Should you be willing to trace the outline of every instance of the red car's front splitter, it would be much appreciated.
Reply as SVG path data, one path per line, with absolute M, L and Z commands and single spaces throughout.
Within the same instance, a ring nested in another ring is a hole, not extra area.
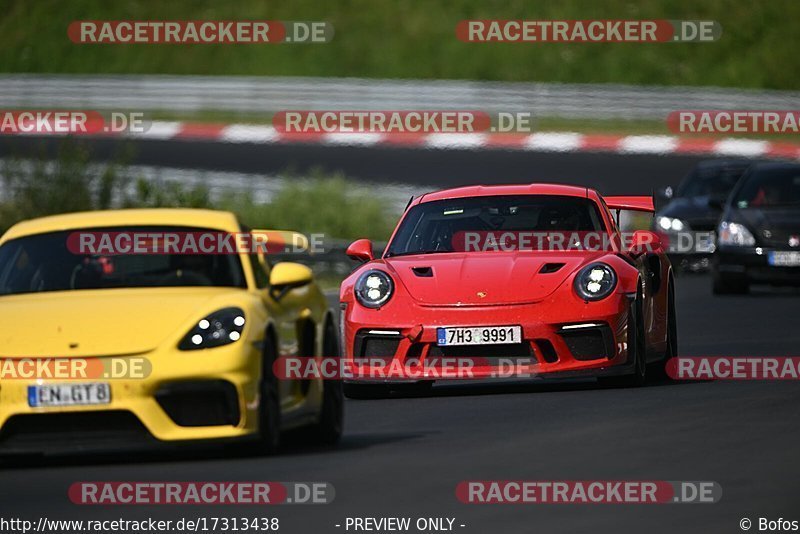
M 373 310 L 354 304 L 344 307 L 345 358 L 352 373 L 349 382 L 402 382 L 428 380 L 459 380 L 505 378 L 604 376 L 629 373 L 633 364 L 628 362 L 627 327 L 630 301 L 625 294 L 618 294 L 600 302 L 565 305 L 553 301 L 511 306 L 459 307 L 428 307 L 406 302 L 402 308 Z M 522 343 L 494 345 L 441 346 L 437 345 L 437 328 L 448 327 L 518 326 L 522 327 Z

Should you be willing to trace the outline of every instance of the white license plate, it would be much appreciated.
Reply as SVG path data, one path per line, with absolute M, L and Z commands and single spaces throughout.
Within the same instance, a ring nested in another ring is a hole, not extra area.
M 771 266 L 800 266 L 800 251 L 773 251 L 768 254 L 768 261 Z
M 98 405 L 109 404 L 111 400 L 111 392 L 109 383 L 76 383 L 74 384 L 56 384 L 34 385 L 28 386 L 28 402 L 30 407 L 50 407 L 67 406 Z
M 437 328 L 437 345 L 442 346 L 471 345 L 504 344 L 520 343 L 522 340 L 522 332 L 520 326 L 493 326 L 489 327 L 459 327 Z

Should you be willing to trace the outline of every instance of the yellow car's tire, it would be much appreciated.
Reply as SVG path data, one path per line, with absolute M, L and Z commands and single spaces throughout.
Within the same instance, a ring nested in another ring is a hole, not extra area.
M 323 384 L 323 399 L 320 411 L 320 421 L 310 428 L 310 439 L 317 443 L 325 445 L 335 445 L 340 439 L 343 431 L 344 417 L 344 394 L 341 380 L 326 380 Z M 336 333 L 336 329 L 332 322 L 328 321 L 326 325 L 323 341 L 323 357 L 340 357 L 340 351 Z
M 281 432 L 281 414 L 277 378 L 274 374 L 273 365 L 276 358 L 276 340 L 269 334 L 265 336 L 262 360 L 262 376 L 260 384 L 260 396 L 258 450 L 261 454 L 270 455 L 276 454 L 280 450 Z

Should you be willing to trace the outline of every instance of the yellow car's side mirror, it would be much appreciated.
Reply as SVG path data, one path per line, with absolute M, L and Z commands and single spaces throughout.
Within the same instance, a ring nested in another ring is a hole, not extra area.
M 299 263 L 287 262 L 280 262 L 273 266 L 270 273 L 270 288 L 273 295 L 276 299 L 279 299 L 292 289 L 306 285 L 312 282 L 313 276 L 312 270 L 308 267 Z

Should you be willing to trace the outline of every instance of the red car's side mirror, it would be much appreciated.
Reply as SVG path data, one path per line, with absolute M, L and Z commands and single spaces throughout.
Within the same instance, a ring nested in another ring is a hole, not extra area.
M 368 239 L 359 239 L 351 244 L 346 251 L 346 255 L 351 258 L 358 261 L 365 262 L 372 261 L 374 258 L 373 247 L 372 242 Z
M 639 256 L 648 252 L 657 252 L 662 250 L 662 244 L 660 236 L 654 232 L 643 230 L 638 230 L 633 233 L 630 243 L 629 252 L 635 256 Z

